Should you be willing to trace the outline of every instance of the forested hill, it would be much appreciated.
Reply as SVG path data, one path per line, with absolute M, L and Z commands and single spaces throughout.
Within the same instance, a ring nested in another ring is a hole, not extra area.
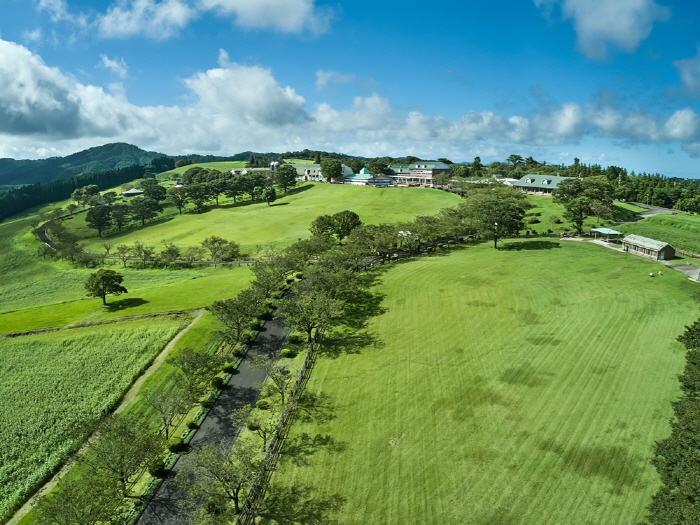
M 136 146 L 124 143 L 114 143 L 88 149 L 65 157 L 58 157 L 36 160 L 18 160 L 7 158 L 0 159 L 0 185 L 32 184 L 38 182 L 44 183 L 58 180 L 86 173 L 94 173 L 125 168 L 135 165 L 144 165 L 150 163 L 153 159 L 166 156 L 160 153 L 145 151 Z

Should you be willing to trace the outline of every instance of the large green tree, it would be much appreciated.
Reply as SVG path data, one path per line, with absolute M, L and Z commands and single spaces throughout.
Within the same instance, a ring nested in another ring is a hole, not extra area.
M 478 233 L 485 238 L 493 239 L 495 249 L 499 238 L 516 233 L 523 228 L 523 221 L 526 211 L 530 206 L 525 195 L 511 187 L 498 183 L 492 183 L 483 188 L 474 189 L 468 193 L 464 205 L 467 216 Z
M 145 225 L 145 221 L 155 218 L 158 214 L 162 212 L 163 210 L 159 203 L 154 199 L 143 197 L 137 197 L 132 199 L 130 206 L 132 216 L 141 220 L 142 225 Z
M 102 232 L 112 224 L 112 208 L 109 206 L 99 205 L 88 210 L 85 220 L 89 227 L 97 230 L 99 236 L 101 237 Z
M 275 178 L 275 182 L 284 192 L 286 194 L 289 188 L 296 185 L 296 180 L 297 174 L 296 170 L 293 165 L 287 164 L 283 164 L 276 170 L 274 174 Z
M 320 165 L 322 173 L 326 180 L 330 182 L 331 180 L 336 181 L 342 181 L 343 172 L 342 168 L 342 164 L 339 160 L 331 158 L 326 158 L 322 160 Z
M 124 279 L 122 275 L 113 270 L 105 269 L 99 269 L 96 273 L 90 274 L 85 284 L 87 292 L 87 296 L 92 297 L 101 297 L 105 306 L 106 304 L 106 295 L 110 294 L 117 295 L 123 293 L 127 293 L 127 289 L 121 284 Z

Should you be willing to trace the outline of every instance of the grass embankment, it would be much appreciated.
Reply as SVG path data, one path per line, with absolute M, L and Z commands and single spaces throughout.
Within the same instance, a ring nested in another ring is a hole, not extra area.
M 677 249 L 700 254 L 700 215 L 688 213 L 677 213 L 652 216 L 637 222 L 620 226 L 620 230 L 627 234 L 636 234 L 669 243 Z
M 131 245 L 137 240 L 149 245 L 160 246 L 163 241 L 173 242 L 181 246 L 196 245 L 213 234 L 240 243 L 242 252 L 250 256 L 257 256 L 258 248 L 273 245 L 284 248 L 299 239 L 310 235 L 309 226 L 316 217 L 323 214 L 331 214 L 348 209 L 356 212 L 364 223 L 395 222 L 412 220 L 417 215 L 435 214 L 442 208 L 456 205 L 461 201 L 457 195 L 437 190 L 416 188 L 379 188 L 343 185 L 304 183 L 285 196 L 281 196 L 272 206 L 260 202 L 252 203 L 246 196 L 234 205 L 232 199 L 220 199 L 220 206 L 214 206 L 207 212 L 199 214 L 185 212 L 180 216 L 174 207 L 167 207 L 162 218 L 144 226 L 106 235 L 102 238 L 97 237 L 96 231 L 85 226 L 83 215 L 75 217 L 68 225 L 70 229 L 85 239 L 83 246 L 90 251 L 103 252 L 102 243 L 106 238 L 114 243 Z
M 1 339 L 0 370 L 3 380 L 0 386 L 2 405 L 0 412 L 0 435 L 3 445 L 0 451 L 0 519 L 5 520 L 17 504 L 30 496 L 84 439 L 86 430 L 114 408 L 136 377 L 141 373 L 184 323 L 185 318 L 164 318 L 118 323 L 103 326 L 79 328 L 60 332 Z
M 293 425 L 278 472 L 274 473 L 263 523 L 273 523 L 271 517 L 313 516 L 346 524 L 375 523 L 533 524 L 637 524 L 660 481 L 649 461 L 654 441 L 668 435 L 672 400 L 678 396 L 677 375 L 683 368 L 683 349 L 674 339 L 697 315 L 697 304 L 691 297 L 695 286 L 677 271 L 650 278 L 648 273 L 664 268 L 660 264 L 586 243 L 538 239 L 505 241 L 497 251 L 486 243 L 444 256 L 422 257 L 379 270 L 376 291 L 379 311 L 364 330 L 337 329 L 329 333 L 307 387 L 308 396 L 326 400 L 326 417 L 315 422 L 300 420 Z

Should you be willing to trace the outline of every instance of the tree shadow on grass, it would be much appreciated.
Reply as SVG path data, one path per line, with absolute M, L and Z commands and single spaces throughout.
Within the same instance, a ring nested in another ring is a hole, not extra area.
M 306 423 L 315 422 L 319 424 L 325 424 L 336 418 L 335 413 L 336 407 L 331 398 L 327 393 L 322 392 L 318 395 L 304 390 L 297 401 L 297 412 L 296 417 L 298 420 Z
M 281 452 L 283 456 L 297 466 L 308 466 L 310 463 L 310 457 L 322 450 L 331 453 L 341 453 L 347 449 L 347 443 L 335 440 L 332 436 L 328 435 L 316 434 L 314 437 L 307 433 L 302 433 L 286 440 L 285 441 Z
M 304 184 L 304 185 L 292 187 L 288 189 L 286 195 L 291 195 L 307 191 L 313 188 L 313 184 Z M 285 195 L 284 193 L 283 196 Z
M 104 304 L 104 309 L 109 312 L 121 311 L 126 309 L 140 306 L 149 302 L 141 298 L 126 298 L 120 300 L 114 301 L 105 305 Z
M 500 251 L 510 251 L 533 250 L 540 250 L 557 249 L 561 248 L 560 243 L 551 241 L 536 241 L 522 242 L 510 242 L 509 243 L 500 245 L 497 249 Z
M 323 343 L 319 348 L 318 352 L 319 356 L 330 359 L 335 359 L 344 354 L 360 354 L 362 349 L 371 348 L 377 349 L 385 347 L 385 343 L 375 335 L 366 330 L 358 330 L 354 328 L 344 326 L 335 329 L 324 336 Z
M 260 519 L 258 523 L 266 525 L 278 524 L 283 525 L 294 525 L 298 524 L 311 525 L 332 525 L 339 524 L 338 520 L 334 518 L 346 503 L 347 499 L 338 493 L 333 494 L 327 497 L 318 497 L 319 490 L 314 486 L 296 484 L 292 487 L 271 486 L 258 514 Z

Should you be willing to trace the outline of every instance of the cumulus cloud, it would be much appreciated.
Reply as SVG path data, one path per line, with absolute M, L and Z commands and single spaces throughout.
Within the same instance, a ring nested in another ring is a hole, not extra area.
M 575 103 L 551 104 L 531 115 L 502 115 L 492 111 L 472 111 L 454 120 L 418 111 L 399 113 L 387 98 L 376 94 L 354 98 L 349 108 L 340 109 L 323 102 L 307 108 L 306 100 L 290 86 L 280 85 L 270 69 L 233 63 L 224 49 L 219 52 L 219 67 L 199 72 L 182 81 L 190 101 L 182 106 L 137 106 L 129 102 L 121 84 L 110 84 L 108 92 L 97 86 L 81 84 L 72 77 L 46 65 L 40 57 L 21 45 L 0 40 L 0 155 L 29 156 L 67 153 L 109 141 L 125 141 L 153 150 L 176 153 L 205 152 L 224 154 L 245 150 L 274 151 L 313 148 L 354 152 L 369 156 L 374 155 L 439 152 L 438 156 L 463 155 L 478 149 L 479 154 L 519 145 L 542 148 L 576 144 L 586 137 L 607 137 L 629 144 L 641 143 L 678 144 L 691 156 L 700 156 L 700 116 L 688 107 L 666 115 L 620 109 L 601 102 L 585 105 Z M 104 56 L 103 65 L 114 63 L 117 71 L 127 68 L 121 61 Z
M 658 4 L 653 0 L 534 0 L 535 4 L 549 12 L 553 4 L 560 4 L 563 18 L 572 20 L 577 34 L 579 49 L 588 57 L 598 59 L 606 59 L 609 44 L 613 44 L 627 52 L 634 52 L 641 42 L 650 35 L 654 21 L 668 20 L 670 13 L 669 9 Z
M 182 0 L 163 0 L 159 2 L 152 0 L 121 0 L 112 5 L 105 14 L 97 17 L 96 23 L 99 35 L 104 38 L 124 38 L 136 35 L 141 35 L 158 40 L 166 39 L 176 34 L 197 16 L 197 11 Z
M 314 0 L 199 0 L 199 7 L 204 10 L 213 10 L 223 15 L 234 15 L 237 26 L 253 29 L 273 29 L 284 32 L 297 34 L 307 31 L 315 36 L 328 31 L 334 13 L 331 9 L 316 6 Z
M 102 66 L 111 71 L 116 75 L 121 78 L 125 78 L 127 74 L 127 67 L 126 63 L 123 58 L 116 60 L 109 59 L 104 53 L 101 57 L 101 62 Z

